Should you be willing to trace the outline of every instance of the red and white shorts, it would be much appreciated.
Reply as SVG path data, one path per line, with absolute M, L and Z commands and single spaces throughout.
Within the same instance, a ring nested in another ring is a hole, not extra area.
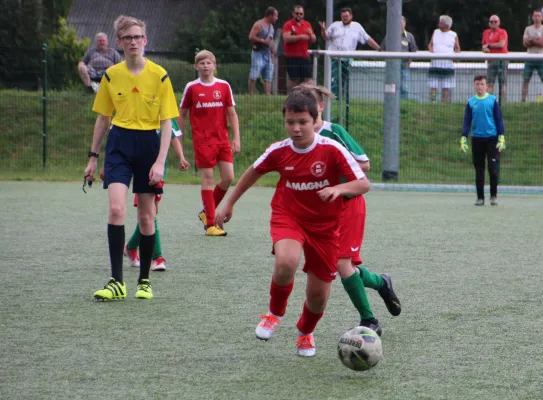
M 232 149 L 230 143 L 226 142 L 221 144 L 202 144 L 194 145 L 194 149 L 195 163 L 197 168 L 213 168 L 221 161 L 226 162 L 233 163 L 233 154 Z
M 354 265 L 358 265 L 362 264 L 362 260 L 360 254 L 365 229 L 366 209 L 366 205 L 364 197 L 360 195 L 344 201 L 343 210 L 340 218 L 339 229 L 339 258 L 351 258 Z
M 300 224 L 292 218 L 285 216 L 273 216 L 270 225 L 270 229 L 273 245 L 281 240 L 288 239 L 292 239 L 298 241 L 302 246 L 305 258 L 305 262 L 303 270 L 306 274 L 309 270 L 319 279 L 325 282 L 330 282 L 334 280 L 337 274 L 337 267 L 339 243 L 337 231 L 325 234 L 316 234 L 304 230 Z M 273 249 L 271 253 L 275 254 Z

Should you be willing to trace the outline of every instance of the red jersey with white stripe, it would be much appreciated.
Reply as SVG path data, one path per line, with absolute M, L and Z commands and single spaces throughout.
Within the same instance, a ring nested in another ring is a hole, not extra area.
M 198 79 L 188 83 L 185 88 L 180 108 L 189 110 L 189 116 L 192 130 L 193 142 L 194 145 L 203 144 L 220 144 L 229 142 L 229 138 L 227 118 L 227 107 L 234 106 L 235 104 L 231 88 L 228 82 L 220 79 L 216 79 L 211 83 L 205 83 Z
M 343 199 L 339 198 L 332 203 L 322 201 L 316 192 L 325 187 L 338 185 L 342 182 L 360 179 L 365 176 L 353 156 L 343 147 L 334 140 L 315 134 L 315 140 L 308 149 L 299 149 L 294 147 L 292 139 L 287 139 L 273 144 L 254 162 L 253 167 L 258 173 L 263 174 L 273 171 L 279 172 L 280 176 L 271 204 L 272 210 L 272 223 L 275 217 L 286 215 L 297 220 L 307 231 L 328 235 L 337 229 L 340 215 L 342 211 Z

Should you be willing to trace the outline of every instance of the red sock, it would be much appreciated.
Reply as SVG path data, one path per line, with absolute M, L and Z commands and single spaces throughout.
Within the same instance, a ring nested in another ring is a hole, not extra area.
M 304 334 L 309 334 L 313 332 L 320 319 L 321 319 L 324 313 L 323 312 L 316 314 L 311 312 L 307 307 L 306 302 L 304 302 L 303 312 L 299 320 L 296 325 L 299 331 Z
M 216 185 L 213 191 L 213 196 L 215 204 L 215 207 L 217 207 L 220 203 L 226 194 L 227 192 L 227 190 L 223 190 L 219 185 Z
M 285 314 L 288 301 L 288 299 L 293 289 L 294 280 L 285 286 L 279 286 L 272 280 L 270 287 L 270 304 L 269 308 L 271 313 L 277 316 L 282 316 Z
M 201 190 L 201 195 L 203 203 L 207 221 L 207 226 L 209 227 L 214 225 L 215 215 L 215 203 L 213 197 L 213 190 Z

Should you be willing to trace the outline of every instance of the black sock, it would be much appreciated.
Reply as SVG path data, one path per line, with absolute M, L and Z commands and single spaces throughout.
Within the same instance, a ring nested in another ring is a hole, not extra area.
M 149 274 L 155 242 L 155 234 L 149 235 L 143 235 L 140 230 L 140 245 L 139 249 L 140 253 L 140 271 L 139 280 L 144 279 L 149 279 Z
M 125 238 L 125 234 L 124 225 L 116 225 L 108 224 L 108 240 L 110 257 L 111 269 L 111 275 L 116 281 L 123 282 L 122 264 L 123 262 L 123 254 Z

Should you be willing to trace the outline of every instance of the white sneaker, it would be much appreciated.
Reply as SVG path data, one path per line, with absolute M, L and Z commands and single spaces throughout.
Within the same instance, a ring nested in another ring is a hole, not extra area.
M 297 349 L 297 355 L 304 357 L 312 357 L 316 355 L 316 349 L 314 340 L 313 333 L 307 335 L 299 335 L 297 341 L 296 345 Z
M 139 268 L 140 266 L 140 260 L 139 256 L 138 249 L 133 250 L 129 250 L 126 245 L 125 245 L 123 253 L 128 258 L 130 267 Z
M 94 91 L 96 93 L 98 92 L 100 85 L 97 83 L 93 81 L 92 83 L 91 81 L 91 87 Z
M 260 316 L 261 320 L 257 326 L 255 330 L 256 337 L 262 340 L 266 340 L 270 339 L 273 335 L 273 333 L 277 328 L 281 320 L 281 319 L 269 313 L 267 314 L 263 314 Z
M 151 268 L 152 271 L 165 271 L 166 269 L 165 259 L 162 257 L 158 257 L 152 261 Z

